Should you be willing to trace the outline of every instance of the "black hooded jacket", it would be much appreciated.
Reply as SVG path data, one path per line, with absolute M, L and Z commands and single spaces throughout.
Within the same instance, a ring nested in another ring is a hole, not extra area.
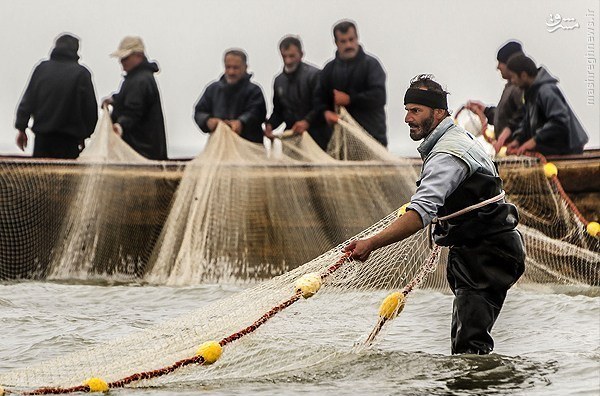
M 122 126 L 123 130 L 122 138 L 135 150 L 146 158 L 156 160 L 167 160 L 167 146 L 164 119 L 159 90 L 154 75 L 159 69 L 157 64 L 144 59 L 142 63 L 132 70 L 128 72 L 123 81 L 119 92 L 113 95 L 113 105 L 112 120 Z
M 546 155 L 555 154 L 573 154 L 580 153 L 588 140 L 588 135 L 557 85 L 558 80 L 552 76 L 543 68 L 539 68 L 538 73 L 533 83 L 525 92 L 525 110 L 524 117 L 514 135 L 515 139 L 521 144 L 532 138 L 536 141 L 536 150 Z
M 242 122 L 243 128 L 240 136 L 250 141 L 257 143 L 263 143 L 263 134 L 262 125 L 266 117 L 266 105 L 263 93 L 260 86 L 250 81 L 251 75 L 247 73 L 236 84 L 228 84 L 224 75 L 218 80 L 208 85 L 195 107 L 194 120 L 203 132 L 210 132 L 207 126 L 208 118 L 217 118 L 225 120 L 238 120 Z
M 386 116 L 384 108 L 386 101 L 386 73 L 378 60 L 374 57 L 365 53 L 360 46 L 358 53 L 353 59 L 347 60 L 340 59 L 338 51 L 333 60 L 326 64 L 321 73 L 319 94 L 318 98 L 320 111 L 334 110 L 333 89 L 347 93 L 350 97 L 350 105 L 346 108 L 353 118 L 370 134 L 383 145 L 387 147 L 387 139 Z
M 51 135 L 56 134 L 68 135 L 82 140 L 88 137 L 93 133 L 98 117 L 98 108 L 90 71 L 78 63 L 78 41 L 75 37 L 67 36 L 61 36 L 51 54 L 50 59 L 39 64 L 35 68 L 17 109 L 15 125 L 16 129 L 23 131 L 27 128 L 30 117 L 34 117 L 32 129 L 35 134 Z

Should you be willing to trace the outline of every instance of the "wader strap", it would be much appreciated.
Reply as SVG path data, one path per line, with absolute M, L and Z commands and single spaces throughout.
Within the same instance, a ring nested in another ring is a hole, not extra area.
M 493 197 L 481 202 L 467 207 L 451 214 L 441 217 L 434 217 L 432 220 L 428 230 L 428 237 L 430 248 L 433 246 L 433 241 L 432 230 L 433 226 L 441 221 L 445 221 L 462 215 L 485 206 L 489 204 L 497 202 L 503 200 L 506 194 L 503 189 L 499 194 Z

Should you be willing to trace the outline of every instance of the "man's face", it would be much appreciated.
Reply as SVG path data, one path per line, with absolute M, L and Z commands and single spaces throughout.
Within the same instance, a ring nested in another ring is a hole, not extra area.
M 506 65 L 506 63 L 500 62 L 498 62 L 497 69 L 498 70 L 500 71 L 501 75 L 502 78 L 508 81 L 512 80 L 511 79 L 511 74 Z
M 241 80 L 246 73 L 247 65 L 244 64 L 243 59 L 239 56 L 230 54 L 226 56 L 224 61 L 225 69 L 225 77 L 228 84 L 234 84 Z
M 519 74 L 515 72 L 509 71 L 510 73 L 510 80 L 512 84 L 517 86 L 522 89 L 526 89 L 529 88 L 529 83 L 527 77 L 527 75 L 524 71 Z
M 409 125 L 410 131 L 410 136 L 412 140 L 417 141 L 423 139 L 428 136 L 433 129 L 433 125 L 435 121 L 433 109 L 426 106 L 415 104 L 410 104 L 410 103 L 405 106 L 406 113 L 405 122 Z
M 344 60 L 348 60 L 354 58 L 358 54 L 359 48 L 359 44 L 357 34 L 354 28 L 350 27 L 346 33 L 343 33 L 339 31 L 335 31 L 335 43 L 337 47 L 339 54 L 340 58 Z
M 290 73 L 295 71 L 302 60 L 303 54 L 298 47 L 294 45 L 290 45 L 287 49 L 283 49 L 280 51 L 284 64 L 284 68 L 286 72 Z
M 143 54 L 139 53 L 133 53 L 128 56 L 120 59 L 120 62 L 122 66 L 123 71 L 128 72 L 132 70 L 137 66 L 143 61 Z

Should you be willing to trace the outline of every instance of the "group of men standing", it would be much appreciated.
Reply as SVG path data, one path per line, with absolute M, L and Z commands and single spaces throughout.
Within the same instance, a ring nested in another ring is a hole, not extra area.
M 285 69 L 275 78 L 272 114 L 267 118 L 266 102 L 261 87 L 251 81 L 252 76 L 248 71 L 248 56 L 242 49 L 229 49 L 224 56 L 224 74 L 216 81 L 208 85 L 195 106 L 194 119 L 199 128 L 206 133 L 212 133 L 220 122 L 226 123 L 233 131 L 249 141 L 260 143 L 265 136 L 273 139 L 273 131 L 283 123 L 297 134 L 308 132 L 321 148 L 326 149 L 331 135 L 331 125 L 337 122 L 337 106 L 346 106 L 351 115 L 382 145 L 387 146 L 386 119 L 384 107 L 386 103 L 385 72 L 379 61 L 374 57 L 365 53 L 359 43 L 356 25 L 348 20 L 335 25 L 333 33 L 337 49 L 335 59 L 326 64 L 322 71 L 302 60 L 304 55 L 301 40 L 294 36 L 283 37 L 279 46 Z M 90 72 L 78 62 L 79 39 L 66 33 L 58 38 L 50 58 L 36 67 L 17 110 L 17 145 L 23 150 L 27 143 L 26 129 L 32 117 L 36 140 L 33 157 L 77 158 L 83 147 L 83 141 L 92 134 L 97 120 L 97 104 Z M 148 60 L 141 38 L 130 36 L 122 40 L 117 51 L 110 55 L 119 59 L 125 75 L 119 91 L 102 101 L 102 106 L 112 106 L 113 129 L 123 140 L 144 157 L 155 160 L 168 159 L 164 120 L 159 90 L 153 75 L 159 70 L 157 63 Z
M 387 146 L 386 119 L 384 107 L 386 103 L 385 72 L 379 61 L 374 57 L 365 53 L 359 43 L 356 25 L 348 20 L 335 25 L 333 33 L 337 50 L 335 58 L 321 70 L 303 61 L 304 55 L 301 40 L 294 36 L 286 36 L 280 41 L 279 48 L 284 64 L 283 70 L 274 80 L 273 112 L 265 122 L 266 104 L 260 87 L 251 81 L 251 76 L 247 71 L 247 54 L 241 50 L 228 50 L 224 57 L 225 73 L 220 79 L 208 86 L 196 105 L 194 119 L 202 131 L 211 133 L 220 121 L 227 123 L 235 133 L 253 142 L 262 142 L 264 135 L 273 139 L 273 131 L 283 123 L 297 134 L 308 132 L 318 145 L 325 150 L 331 136 L 330 126 L 337 121 L 336 106 L 346 106 L 351 115 L 382 145 Z

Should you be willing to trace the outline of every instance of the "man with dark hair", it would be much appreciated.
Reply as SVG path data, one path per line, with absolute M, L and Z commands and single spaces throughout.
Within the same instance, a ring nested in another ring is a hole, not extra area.
M 501 72 L 501 77 L 507 81 L 497 106 L 486 106 L 479 101 L 470 101 L 466 104 L 468 109 L 478 114 L 483 114 L 487 119 L 489 124 L 494 125 L 494 129 L 496 140 L 494 147 L 497 153 L 510 138 L 513 131 L 515 131 L 523 117 L 523 91 L 517 86 L 511 83 L 511 75 L 506 65 L 511 56 L 523 53 L 522 47 L 520 43 L 515 41 L 509 41 L 498 50 L 497 57 L 497 70 Z
M 362 47 L 359 43 L 356 25 L 349 21 L 341 21 L 334 26 L 333 33 L 337 50 L 334 59 L 325 65 L 320 75 L 320 85 L 318 97 L 319 109 L 324 112 L 325 118 L 329 124 L 337 123 L 338 117 L 335 111 L 337 106 L 345 106 L 348 111 L 365 130 L 384 146 L 388 143 L 387 139 L 386 116 L 384 108 L 386 101 L 386 74 L 378 59 L 364 52 Z
M 260 86 L 250 81 L 252 75 L 247 72 L 247 55 L 243 50 L 232 49 L 225 52 L 224 57 L 225 74 L 218 80 L 209 84 L 195 106 L 194 120 L 203 132 L 211 133 L 216 129 L 219 122 L 224 122 L 236 133 L 247 140 L 257 143 L 262 143 L 263 139 L 262 125 L 266 116 L 266 103 Z
M 447 110 L 447 93 L 428 75 L 421 75 L 413 79 L 404 97 L 406 114 L 405 121 L 409 126 L 411 140 L 423 140 L 418 150 L 424 162 L 416 190 L 405 213 L 386 228 L 370 238 L 352 242 L 345 248 L 358 260 L 367 260 L 372 251 L 405 239 L 428 225 L 433 224 L 432 236 L 438 245 L 449 247 L 447 278 L 455 297 L 451 325 L 451 353 L 487 354 L 493 350 L 494 344 L 490 332 L 499 314 L 508 290 L 519 278 L 524 270 L 525 255 L 521 236 L 517 230 L 518 212 L 514 205 L 505 202 L 501 179 L 494 164 L 478 141 L 461 127 L 455 125 Z
M 148 159 L 157 160 L 167 160 L 167 147 L 164 120 L 159 89 L 154 76 L 159 70 L 157 63 L 148 61 L 146 56 L 144 43 L 140 37 L 128 36 L 122 40 L 117 51 L 110 55 L 119 59 L 123 70 L 126 74 L 119 91 L 103 101 L 104 105 L 113 105 L 113 110 L 111 115 L 114 123 L 113 127 L 116 133 L 137 152 Z
M 537 68 L 534 61 L 524 55 L 516 55 L 508 61 L 507 67 L 511 74 L 512 83 L 524 90 L 525 110 L 524 117 L 513 135 L 514 139 L 507 147 L 507 153 L 520 155 L 527 151 L 537 151 L 544 155 L 555 155 L 580 154 L 588 140 L 588 135 L 557 85 L 558 80 L 549 74 L 544 67 Z
M 272 131 L 285 121 L 287 128 L 300 135 L 307 130 L 313 139 L 322 149 L 326 150 L 331 134 L 322 114 L 317 111 L 315 103 L 315 96 L 318 84 L 320 70 L 302 61 L 303 53 L 301 41 L 295 36 L 286 36 L 281 41 L 279 47 L 284 64 L 283 71 L 274 79 L 273 111 L 265 126 L 265 136 L 273 138 Z
M 17 146 L 22 150 L 27 146 L 28 140 L 26 132 L 30 118 L 33 118 L 32 130 L 36 136 L 33 151 L 33 157 L 76 159 L 84 146 L 84 139 L 88 138 L 93 132 L 98 118 L 97 103 L 90 71 L 78 62 L 79 39 L 69 34 L 63 34 L 57 38 L 49 60 L 43 61 L 35 68 L 17 109 L 15 127 L 18 131 L 16 139 Z

